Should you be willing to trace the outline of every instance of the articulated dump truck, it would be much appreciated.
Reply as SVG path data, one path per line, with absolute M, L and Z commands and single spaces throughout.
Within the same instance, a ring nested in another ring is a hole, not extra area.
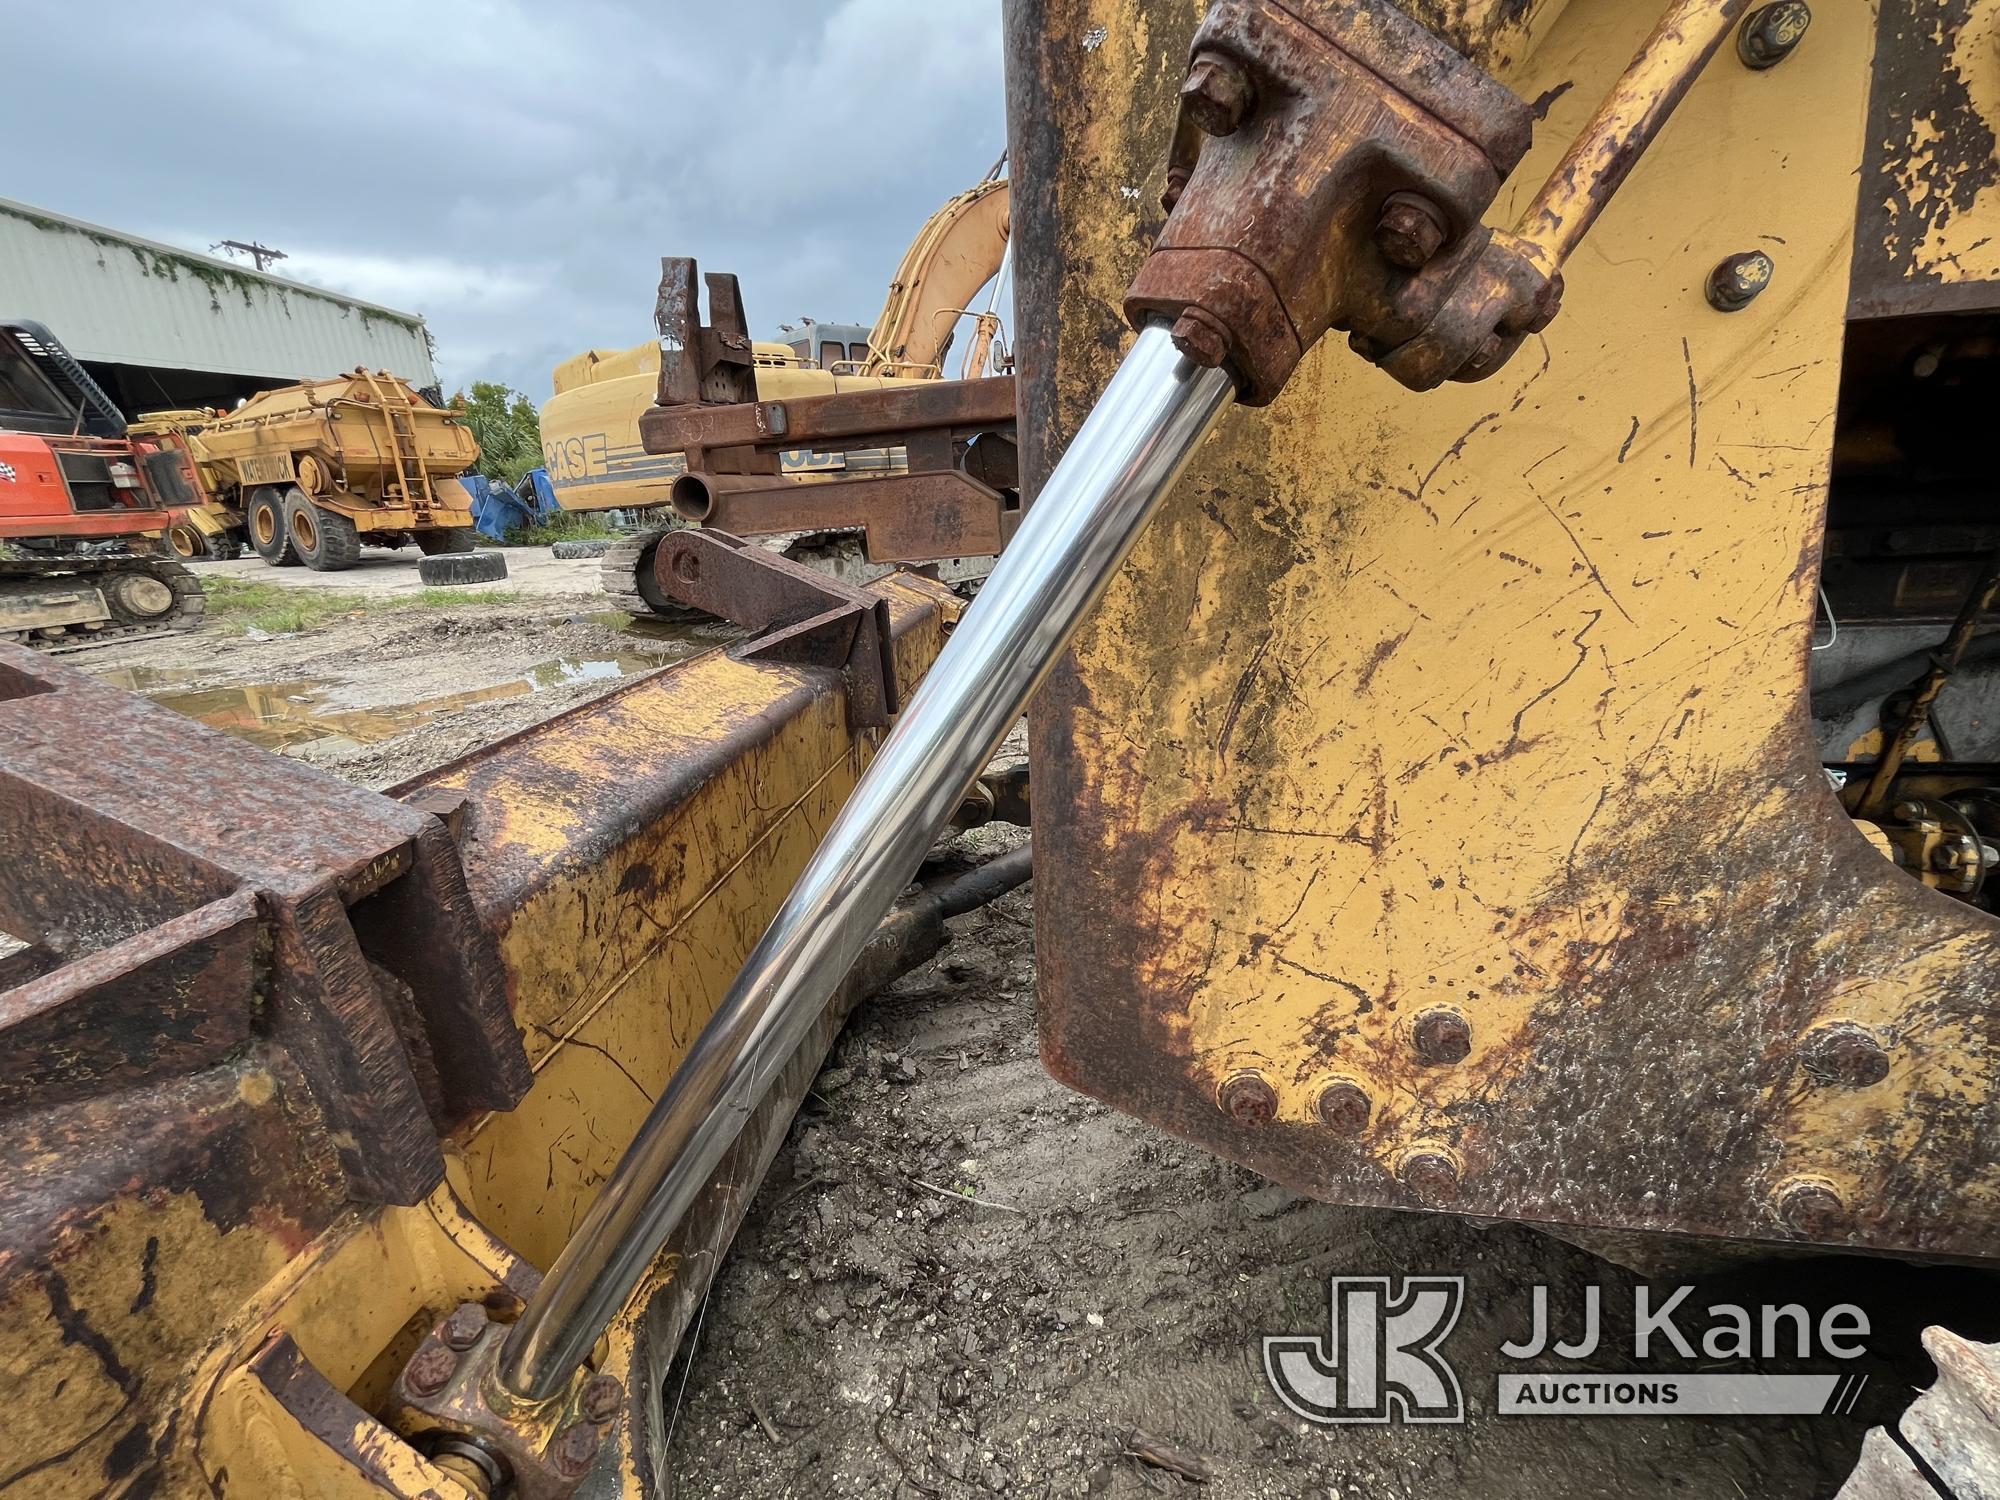
M 1991 1264 L 2000 1207 L 1993 1048 L 2000 787 L 1989 610 L 2000 588 L 1988 431 L 2000 362 L 1995 3 L 1778 0 L 1014 0 L 1007 13 L 1025 516 L 972 605 L 909 572 L 839 589 L 705 529 L 662 538 L 652 576 L 683 604 L 763 599 L 771 626 L 379 795 L 262 754 L 22 650 L 0 645 L 0 924 L 22 944 L 0 960 L 9 1061 L 0 1190 L 0 1327 L 16 1417 L 0 1433 L 0 1495 L 656 1496 L 703 1480 L 666 1471 L 661 1377 L 846 1006 L 932 946 L 952 898 L 909 877 L 1028 704 L 1041 1053 L 1059 1079 L 1302 1192 L 1336 1202 L 1515 1221 L 1574 1236 Z M 1992 1350 L 1933 1330 L 1942 1376 L 1890 1438 L 1872 1433 L 1848 1496 L 1990 1495 Z
M 176 551 L 190 558 L 235 557 L 246 543 L 266 563 L 338 572 L 356 565 L 363 545 L 397 548 L 414 541 L 425 554 L 471 551 L 475 543 L 469 495 L 459 477 L 478 463 L 480 452 L 470 428 L 392 374 L 358 369 L 348 374 L 262 392 L 230 413 L 149 412 L 132 431 L 178 441 L 193 459 L 207 503 L 189 508 L 167 537 Z

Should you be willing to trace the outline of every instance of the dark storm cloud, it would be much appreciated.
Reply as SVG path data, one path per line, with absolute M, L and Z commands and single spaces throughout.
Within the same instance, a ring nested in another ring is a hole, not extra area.
M 661 253 L 696 254 L 704 268 L 738 272 L 756 333 L 801 316 L 871 322 L 902 250 L 927 214 L 986 170 L 1005 146 L 997 10 L 994 0 L 736 0 L 721 4 L 519 3 L 515 0 L 343 0 L 337 4 L 225 0 L 196 7 L 8 1 L 3 30 L 12 56 L 30 60 L 0 93 L 0 127 L 12 143 L 0 195 L 197 249 L 224 238 L 255 239 L 290 252 L 279 271 L 426 316 L 447 384 L 499 378 L 543 399 L 554 363 L 588 347 L 624 347 L 646 338 Z

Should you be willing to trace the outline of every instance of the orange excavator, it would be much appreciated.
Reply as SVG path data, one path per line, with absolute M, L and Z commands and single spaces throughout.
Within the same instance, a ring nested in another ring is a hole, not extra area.
M 191 573 L 163 552 L 161 538 L 181 508 L 199 500 L 187 454 L 169 438 L 128 437 L 124 414 L 52 334 L 37 322 L 0 320 L 0 638 L 57 650 L 187 623 L 202 613 L 204 594 Z

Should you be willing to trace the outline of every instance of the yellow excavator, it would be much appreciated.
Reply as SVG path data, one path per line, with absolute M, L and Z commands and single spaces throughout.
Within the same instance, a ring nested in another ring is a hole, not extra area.
M 1009 233 L 1010 184 L 996 172 L 948 201 L 925 222 L 901 261 L 863 352 L 842 344 L 840 359 L 821 364 L 815 344 L 755 341 L 756 389 L 759 398 L 773 400 L 879 388 L 887 380 L 939 379 L 961 317 L 974 317 L 974 348 L 965 364 L 964 379 L 982 375 L 999 321 L 993 309 L 971 310 L 970 303 L 1002 270 Z M 545 465 L 559 504 L 569 511 L 642 510 L 668 505 L 674 480 L 686 470 L 681 454 L 648 454 L 640 438 L 639 419 L 655 403 L 662 356 L 657 338 L 624 350 L 589 350 L 562 363 L 553 372 L 554 396 L 540 409 Z M 786 474 L 845 472 L 856 460 L 800 447 L 783 455 Z M 888 466 L 891 457 L 875 453 L 862 459 L 871 468 Z
M 1041 1057 L 1072 1086 L 1310 1196 L 1594 1235 L 1991 1265 L 2000 1255 L 1995 769 L 1990 612 L 2000 595 L 1988 430 L 2000 369 L 1999 0 L 1401 0 L 1015 0 L 1006 10 L 1025 515 L 972 604 L 908 571 L 848 588 L 707 529 L 662 537 L 649 576 L 685 605 L 758 618 L 744 637 L 378 795 L 259 753 L 22 649 L 0 645 L 0 1005 L 0 1352 L 21 1418 L 0 1429 L 0 1495 L 662 1496 L 712 1484 L 668 1471 L 663 1376 L 846 1008 L 927 946 L 974 895 L 910 880 L 1027 707 Z M 1939 1382 L 1864 1446 L 1845 1500 L 1993 1494 L 1995 1350 L 1933 1330 Z M 800 403 L 744 399 L 752 355 L 737 307 L 673 353 L 639 447 L 681 452 L 711 381 L 731 461 L 770 458 Z M 1310 1369 L 1332 1421 L 1376 1366 Z M 1450 1435 L 1436 1425 L 1399 1436 L 1397 1463 Z M 685 315 L 692 265 L 663 284 Z

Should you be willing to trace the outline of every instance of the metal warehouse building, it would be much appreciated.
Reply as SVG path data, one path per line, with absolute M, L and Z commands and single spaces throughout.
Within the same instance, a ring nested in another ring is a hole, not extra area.
M 430 392 L 438 383 L 422 318 L 0 198 L 0 315 L 42 322 L 82 361 L 128 413 L 169 407 L 230 406 L 242 397 L 299 379 L 330 376 L 359 366 L 387 370 Z

